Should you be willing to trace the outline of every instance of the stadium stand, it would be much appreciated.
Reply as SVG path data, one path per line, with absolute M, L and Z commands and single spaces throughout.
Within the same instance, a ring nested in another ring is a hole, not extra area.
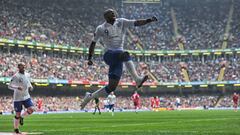
M 0 3 L 0 38 L 12 40 L 20 40 L 50 44 L 56 44 L 66 46 L 72 46 L 80 48 L 85 48 L 85 51 L 79 53 L 61 50 L 55 51 L 50 46 L 50 50 L 42 49 L 30 48 L 26 45 L 20 48 L 17 43 L 12 43 L 0 42 L 0 69 L 1 85 L 5 86 L 9 80 L 5 79 L 10 77 L 17 71 L 16 66 L 20 61 L 26 63 L 27 69 L 33 79 L 39 79 L 56 80 L 61 79 L 66 80 L 107 82 L 108 78 L 106 65 L 102 60 L 102 54 L 94 55 L 94 66 L 88 67 L 86 61 L 87 57 L 86 53 L 94 33 L 95 27 L 103 22 L 102 12 L 109 7 L 116 9 L 121 17 L 132 19 L 137 19 L 151 17 L 153 14 L 159 18 L 159 22 L 140 28 L 132 28 L 127 32 L 126 49 L 139 51 L 139 55 L 134 54 L 133 59 L 137 68 L 138 73 L 146 74 L 151 73 L 152 77 L 146 82 L 159 84 L 167 83 L 164 87 L 171 86 L 173 82 L 177 89 L 184 85 L 178 83 L 197 82 L 197 90 L 200 84 L 218 81 L 222 85 L 234 81 L 230 86 L 235 91 L 234 84 L 240 84 L 240 55 L 239 50 L 234 50 L 240 48 L 240 33 L 239 29 L 240 17 L 240 5 L 237 1 L 223 0 L 203 0 L 199 1 L 187 0 L 179 0 L 163 1 L 158 4 L 120 4 L 113 0 L 106 0 L 96 6 L 90 2 L 95 0 L 84 1 L 72 0 L 70 2 L 66 0 L 54 0 L 50 3 L 46 0 L 39 0 L 35 2 L 19 0 L 2 0 Z M 180 97 L 184 107 L 200 107 L 204 106 L 215 107 L 216 103 L 220 107 L 231 107 L 231 96 L 223 96 L 220 101 L 216 93 L 214 96 L 204 95 L 189 95 Z M 42 98 L 44 102 L 43 110 L 49 111 L 78 110 L 82 97 L 78 97 L 43 97 L 35 96 L 33 101 L 37 101 L 38 98 Z M 8 96 L 2 96 L 1 99 L 0 111 L 12 112 L 12 98 Z M 174 106 L 174 103 L 177 96 L 167 96 L 159 95 L 161 102 L 160 107 Z M 119 97 L 118 108 L 132 109 L 130 98 L 124 97 Z M 173 53 L 165 50 L 180 50 L 179 41 L 183 44 L 185 50 L 200 50 L 198 54 L 190 53 Z M 130 76 L 125 68 L 121 81 L 132 85 L 133 80 Z M 150 108 L 149 97 L 142 97 L 142 108 Z M 155 53 L 148 56 L 145 52 L 150 50 L 166 52 L 162 54 Z M 93 102 L 87 108 L 93 108 Z M 215 49 L 228 49 L 218 51 Z M 186 73 L 189 80 L 185 79 Z M 66 104 L 66 106 L 60 106 L 60 104 Z M 224 91 L 225 87 L 219 89 Z M 161 89 L 154 89 L 162 92 Z M 99 44 L 97 48 L 102 48 Z M 182 68 L 186 72 L 184 75 Z
M 0 13 L 2 26 L 0 29 L 0 37 L 11 39 L 16 39 L 53 44 L 69 45 L 79 47 L 88 47 L 91 41 L 95 27 L 103 22 L 102 12 L 108 7 L 114 7 L 118 12 L 120 17 L 123 17 L 131 19 L 137 19 L 149 17 L 153 15 L 152 13 L 158 17 L 160 21 L 157 23 L 152 25 L 144 26 L 144 28 L 132 28 L 131 31 L 133 37 L 126 40 L 126 49 L 141 49 L 137 44 L 139 43 L 142 49 L 149 50 L 172 50 L 179 49 L 177 44 L 178 40 L 174 33 L 174 29 L 171 8 L 176 15 L 178 29 L 178 33 L 186 40 L 185 49 L 220 49 L 224 40 L 226 35 L 229 42 L 228 48 L 239 48 L 239 14 L 238 3 L 227 0 L 216 0 L 210 1 L 206 0 L 200 1 L 187 1 L 177 2 L 173 0 L 169 2 L 165 2 L 160 4 L 124 4 L 122 11 L 118 5 L 121 5 L 113 2 L 102 2 L 99 6 L 89 5 L 89 2 L 79 2 L 74 0 L 70 2 L 66 1 L 59 2 L 55 1 L 49 4 L 44 0 L 36 2 L 30 2 L 24 5 L 22 1 L 15 2 L 4 0 L 2 0 L 0 8 L 2 12 Z M 225 33 L 225 29 L 229 16 L 229 11 L 232 3 L 234 6 L 233 17 L 229 33 Z

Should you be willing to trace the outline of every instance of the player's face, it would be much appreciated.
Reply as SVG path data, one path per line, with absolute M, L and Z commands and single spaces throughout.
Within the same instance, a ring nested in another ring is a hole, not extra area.
M 18 66 L 19 72 L 23 73 L 25 69 L 23 68 L 25 68 L 24 65 L 20 65 Z
M 114 11 L 115 10 L 108 10 L 105 14 L 104 16 L 106 21 L 109 22 L 114 22 L 116 19 L 116 15 Z

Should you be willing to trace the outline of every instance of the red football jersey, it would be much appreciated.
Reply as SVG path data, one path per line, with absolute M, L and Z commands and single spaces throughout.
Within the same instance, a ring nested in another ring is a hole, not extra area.
M 139 102 L 140 100 L 140 95 L 136 93 L 132 95 L 132 98 L 133 102 Z
M 160 102 L 159 98 L 156 98 L 155 101 L 156 107 L 159 107 Z
M 151 107 L 154 107 L 155 102 L 154 98 L 152 98 L 150 99 L 151 105 Z
M 239 96 L 237 95 L 233 95 L 233 100 L 234 102 L 238 102 Z
M 40 99 L 38 99 L 37 104 L 39 106 L 43 105 L 42 104 L 42 100 Z

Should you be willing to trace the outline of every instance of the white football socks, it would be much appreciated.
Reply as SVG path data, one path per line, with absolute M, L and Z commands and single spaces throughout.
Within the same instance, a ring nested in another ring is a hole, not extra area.
M 15 119 L 13 121 L 14 125 L 14 129 L 18 129 L 19 127 L 19 123 L 20 119 L 13 118 Z
M 140 82 L 142 82 L 140 81 L 144 78 L 138 75 L 135 67 L 132 60 L 129 61 L 125 62 L 125 65 L 127 69 L 133 78 L 137 83 Z

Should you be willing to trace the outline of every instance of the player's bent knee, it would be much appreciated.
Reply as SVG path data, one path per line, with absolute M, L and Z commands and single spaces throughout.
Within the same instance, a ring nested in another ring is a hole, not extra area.
M 15 119 L 20 119 L 20 116 L 15 115 Z
M 21 112 L 17 112 L 16 111 L 15 118 L 18 117 L 20 118 L 21 116 Z
M 28 114 L 32 114 L 35 110 L 33 108 L 29 108 L 27 111 Z

